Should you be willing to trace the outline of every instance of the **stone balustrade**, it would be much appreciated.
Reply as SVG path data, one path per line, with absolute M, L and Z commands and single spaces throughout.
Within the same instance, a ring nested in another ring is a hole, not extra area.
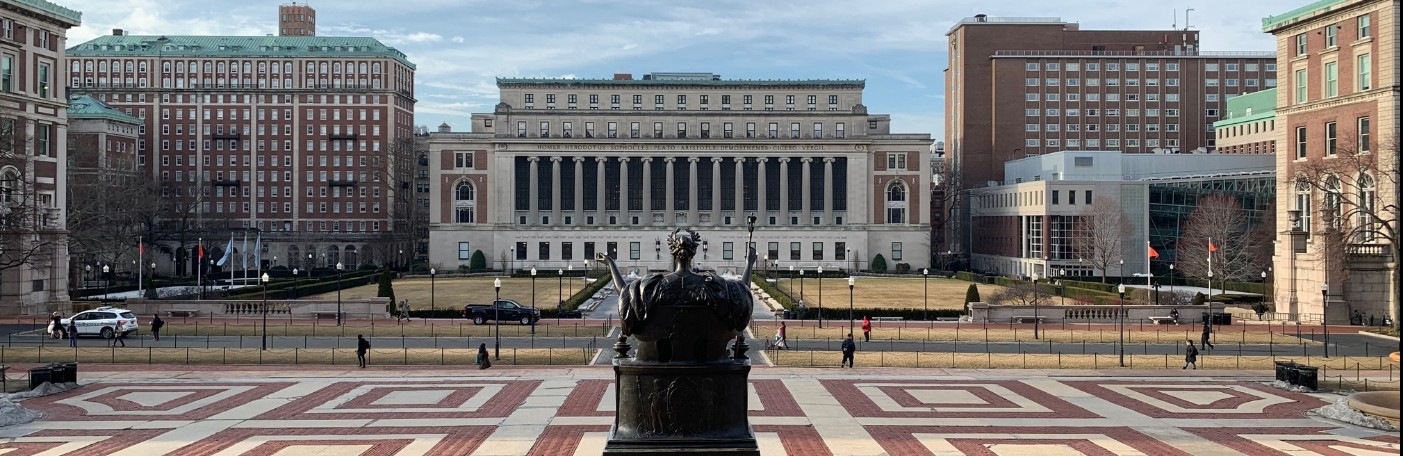
M 263 315 L 265 308 L 265 300 L 241 300 L 219 299 L 193 300 L 162 300 L 130 299 L 117 306 L 126 308 L 141 316 L 148 316 L 153 314 L 168 315 L 170 311 L 195 311 L 198 317 L 245 316 Z M 267 314 L 283 317 L 312 318 L 320 314 L 334 314 L 338 309 L 338 302 L 334 300 L 308 300 L 268 299 L 266 303 Z M 345 318 L 354 319 L 382 318 L 387 315 L 387 307 L 390 303 L 389 298 L 382 298 L 341 299 L 339 308 Z

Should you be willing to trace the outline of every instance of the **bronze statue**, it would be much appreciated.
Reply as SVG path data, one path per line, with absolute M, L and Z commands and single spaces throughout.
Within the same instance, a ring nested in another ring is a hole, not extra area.
M 748 282 L 756 257 L 754 246 L 748 246 L 745 271 L 739 280 L 726 279 L 713 271 L 696 271 L 692 261 L 702 239 L 695 231 L 678 229 L 668 236 L 668 247 L 674 259 L 672 272 L 652 274 L 627 283 L 613 259 L 607 255 L 600 254 L 597 259 L 608 266 L 619 295 L 619 307 L 622 335 L 635 337 L 640 343 L 636 359 L 643 361 L 713 361 L 726 358 L 726 345 L 749 324 L 754 304 Z

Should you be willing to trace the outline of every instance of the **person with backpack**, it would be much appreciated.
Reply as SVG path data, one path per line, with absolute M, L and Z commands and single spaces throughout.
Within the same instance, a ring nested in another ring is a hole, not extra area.
M 155 341 L 160 341 L 160 330 L 164 327 L 165 321 L 156 314 L 153 318 L 151 325 L 151 329 L 153 337 Z
M 843 357 L 839 367 L 841 367 L 845 365 L 850 368 L 855 367 L 853 366 L 854 358 L 854 354 L 856 350 L 856 346 L 853 338 L 853 334 L 849 333 L 842 343 L 841 348 Z
M 370 342 L 361 335 L 357 334 L 357 344 L 356 353 L 359 363 L 359 368 L 365 368 L 367 364 L 366 356 L 371 346 Z
M 1196 348 L 1191 340 L 1186 340 L 1185 363 L 1181 369 L 1187 369 L 1191 364 L 1195 370 L 1197 369 L 1196 360 L 1199 353 L 1198 349 Z
M 480 369 L 486 369 L 491 367 L 491 363 L 488 350 L 485 343 L 481 343 L 478 350 L 476 365 L 477 363 Z
M 58 339 L 62 337 L 66 337 L 66 331 L 65 326 L 61 323 L 62 318 L 60 312 L 56 311 L 51 314 L 51 322 L 48 329 L 53 339 Z

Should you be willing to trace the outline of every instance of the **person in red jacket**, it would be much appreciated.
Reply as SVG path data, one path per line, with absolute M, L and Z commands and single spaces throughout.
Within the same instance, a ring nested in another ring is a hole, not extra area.
M 864 336 L 864 342 L 870 342 L 871 326 L 871 321 L 869 316 L 864 316 L 862 325 L 862 329 Z

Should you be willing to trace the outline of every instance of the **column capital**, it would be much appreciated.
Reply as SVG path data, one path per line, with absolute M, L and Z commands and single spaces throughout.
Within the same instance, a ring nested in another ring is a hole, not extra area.
M 738 164 L 742 163 L 747 159 L 743 157 L 735 157 L 731 159 Z
M 811 157 L 804 157 L 800 159 L 803 163 L 811 163 L 813 160 L 813 158 Z
M 619 160 L 622 163 L 626 163 L 630 161 L 630 158 L 628 157 L 619 157 L 618 161 Z
M 563 161 L 563 157 L 557 156 L 552 156 L 554 157 L 550 157 L 550 161 L 558 163 L 559 162 Z
M 573 161 L 577 163 L 581 163 L 585 161 L 587 159 L 584 157 L 573 157 Z
M 640 159 L 642 163 L 650 163 L 653 161 L 653 157 L 641 157 Z
M 672 163 L 676 161 L 677 159 L 676 157 L 672 157 L 668 156 L 670 157 L 665 157 L 664 160 L 667 163 Z
M 538 162 L 540 159 L 540 157 L 528 157 L 528 161 L 531 162 Z
M 720 163 L 724 161 L 724 158 L 720 157 L 711 157 L 710 160 L 714 163 Z
M 778 158 L 777 161 L 781 163 L 787 163 L 791 161 L 791 158 L 787 157 L 782 157 L 784 158 Z
M 825 157 L 822 159 L 824 163 L 834 163 L 837 159 L 833 157 Z
M 595 161 L 598 163 L 603 163 L 607 162 L 608 158 L 609 157 L 594 157 Z
M 756 159 L 758 163 L 765 163 L 771 159 L 765 157 L 761 157 Z
M 689 157 L 691 158 L 687 158 L 687 161 L 691 163 L 696 163 L 700 161 L 700 158 L 696 157 Z

